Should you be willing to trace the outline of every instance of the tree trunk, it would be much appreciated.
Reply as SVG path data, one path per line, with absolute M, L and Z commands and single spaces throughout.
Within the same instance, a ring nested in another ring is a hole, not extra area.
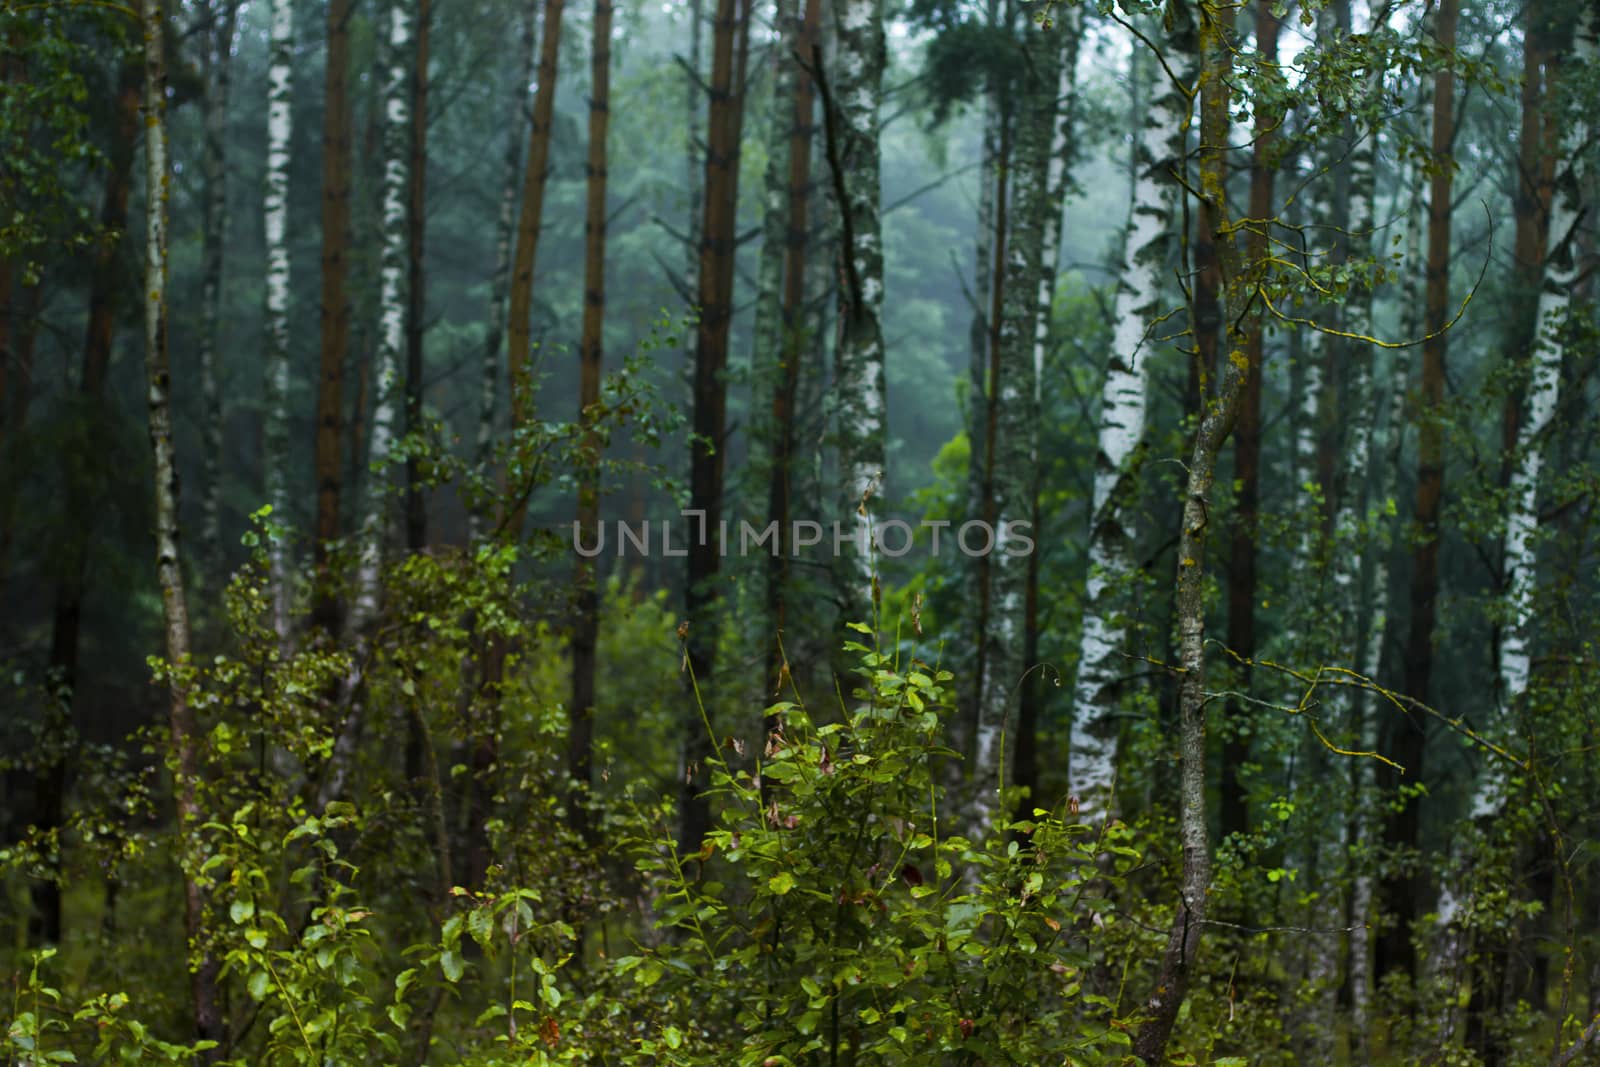
M 1449 317 L 1449 280 L 1453 176 L 1452 149 L 1454 138 L 1454 70 L 1448 65 L 1435 75 L 1433 93 L 1433 174 L 1430 184 L 1425 325 L 1429 339 L 1423 344 L 1415 524 L 1420 533 L 1412 553 L 1411 620 L 1405 655 L 1404 692 L 1424 702 L 1430 693 L 1439 574 L 1440 524 L 1443 478 L 1445 356 L 1448 338 L 1443 331 Z M 1381 906 L 1395 921 L 1376 942 L 1377 975 L 1396 973 L 1415 977 L 1416 954 L 1411 938 L 1424 886 L 1415 863 L 1407 862 L 1385 878 L 1380 890 Z M 1411 782 L 1422 781 L 1426 719 L 1408 709 L 1398 718 L 1390 754 Z M 1416 849 L 1420 840 L 1419 806 L 1414 798 L 1384 817 L 1384 839 L 1391 848 L 1402 852 Z M 1459 0 L 1442 0 L 1436 27 L 1437 40 L 1442 48 L 1454 50 Z M 1393 786 L 1394 773 L 1385 767 L 1379 785 Z
M 1225 196 L 1225 158 L 1231 103 L 1232 43 L 1225 39 L 1218 10 L 1203 6 L 1199 12 L 1200 98 L 1200 192 L 1210 202 L 1217 225 L 1217 253 L 1223 286 L 1219 294 L 1223 322 L 1229 324 L 1223 341 L 1230 355 L 1224 362 L 1216 395 L 1208 399 L 1198 424 L 1187 469 L 1183 516 L 1178 542 L 1175 599 L 1179 636 L 1179 832 L 1182 856 L 1179 891 L 1165 951 L 1147 1004 L 1149 1013 L 1133 1042 L 1133 1053 L 1148 1064 L 1162 1063 L 1165 1049 L 1194 972 L 1207 913 L 1211 866 L 1206 812 L 1205 665 L 1205 554 L 1210 507 L 1208 502 L 1218 454 L 1237 417 L 1251 368 L 1248 358 L 1239 358 L 1244 344 L 1247 293 Z
M 774 58 L 776 72 L 766 184 L 766 201 L 754 363 L 764 376 L 765 394 L 757 397 L 757 411 L 765 410 L 768 420 L 760 441 L 757 467 L 767 481 L 768 521 L 777 523 L 777 540 L 764 568 L 765 692 L 777 697 L 783 686 L 784 655 L 781 642 L 789 584 L 791 500 L 791 467 L 795 450 L 796 397 L 802 353 L 812 136 L 814 132 L 814 92 L 810 74 L 800 67 L 796 57 L 809 56 L 820 31 L 820 0 L 805 0 L 803 16 L 785 0 L 779 13 L 782 43 Z M 766 725 L 768 732 L 778 725 L 771 720 Z
M 520 61 L 514 95 L 515 105 L 507 145 L 495 245 L 495 271 L 492 282 L 487 334 L 482 363 L 479 408 L 476 436 L 476 461 L 487 468 L 491 452 L 497 402 L 500 350 L 505 337 L 507 314 L 506 304 L 511 272 L 512 236 L 515 225 L 524 128 L 528 120 L 529 84 L 532 78 L 535 41 L 535 22 L 532 4 L 525 6 L 521 27 Z M 483 516 L 475 509 L 470 518 L 470 528 L 474 541 L 482 535 Z
M 365 711 L 359 665 L 365 658 L 370 629 L 378 617 L 381 593 L 381 575 L 389 524 L 389 471 L 369 469 L 375 464 L 385 464 L 393 447 L 397 410 L 398 365 L 403 346 L 406 309 L 407 211 L 409 136 L 408 64 L 413 28 L 410 0 L 392 0 L 382 50 L 384 117 L 383 129 L 382 242 L 380 260 L 379 333 L 374 375 L 374 400 L 368 437 L 368 474 L 363 486 L 356 587 L 346 628 L 356 643 L 356 672 L 346 679 L 340 704 L 349 708 L 317 793 L 317 811 L 342 795 L 364 724 Z
M 607 143 L 609 116 L 610 44 L 613 10 L 610 0 L 596 0 L 592 54 L 592 87 L 590 100 L 585 239 L 584 308 L 580 349 L 579 423 L 586 428 L 577 502 L 578 526 L 589 532 L 582 543 L 593 546 L 599 521 L 599 470 L 601 442 L 593 431 L 594 407 L 600 400 L 605 294 Z M 571 828 L 586 841 L 592 840 L 587 793 L 591 782 L 594 729 L 596 657 L 600 603 L 597 568 L 581 555 L 578 561 L 576 622 L 572 639 L 573 697 L 569 712 L 568 771 L 577 789 L 567 802 Z
M 1113 311 L 1114 333 L 1101 400 L 1088 548 L 1088 570 L 1070 739 L 1069 785 L 1084 815 L 1109 812 L 1117 757 L 1117 708 L 1125 666 L 1122 657 L 1129 637 L 1131 601 L 1124 588 L 1134 573 L 1133 540 L 1124 512 L 1132 501 L 1145 431 L 1151 359 L 1155 351 L 1149 335 L 1155 327 L 1177 192 L 1171 175 L 1183 167 L 1188 101 L 1164 68 L 1135 143 L 1139 161 L 1131 208 L 1129 234 Z M 1182 26 L 1169 34 L 1170 61 L 1186 92 L 1194 77 L 1193 27 Z
M 224 419 L 216 356 L 220 326 L 225 248 L 228 240 L 228 218 L 226 188 L 226 127 L 233 47 L 236 36 L 238 4 L 226 0 L 217 25 L 205 34 L 206 89 L 204 97 L 202 175 L 202 322 L 197 344 L 202 403 L 203 461 L 201 556 L 209 575 L 219 575 L 223 560 L 220 529 L 221 461 L 224 445 Z
M 1060 47 L 1055 129 L 1049 151 L 1048 192 L 1041 250 L 1038 295 L 1035 303 L 1032 358 L 1033 416 L 1037 420 L 1042 414 L 1045 366 L 1054 345 L 1053 315 L 1064 208 L 1072 163 L 1076 156 L 1077 86 L 1075 76 L 1082 33 L 1082 12 L 1076 6 L 1061 10 Z M 1028 494 L 1031 508 L 1029 532 L 1036 545 L 1027 557 L 1023 617 L 1022 663 L 1025 674 L 1020 686 L 1013 777 L 1016 786 L 1027 791 L 1032 806 L 1039 806 L 1038 725 L 1043 708 L 1045 690 L 1039 665 L 1040 631 L 1039 598 L 1041 528 L 1041 480 L 1038 431 L 1031 433 L 1032 452 L 1029 458 Z
M 869 552 L 886 471 L 886 386 L 881 318 L 884 284 L 880 213 L 880 111 L 886 52 L 881 0 L 833 0 L 836 53 L 828 67 L 824 105 L 834 191 L 840 218 L 840 329 L 836 354 L 835 405 L 840 487 L 837 512 L 840 532 L 853 532 L 853 545 L 842 546 L 835 562 L 835 595 L 842 623 L 876 623 L 877 581 Z
M 690 461 L 690 509 L 697 513 L 698 536 L 689 533 L 686 591 L 688 663 L 697 689 L 690 699 L 709 702 L 719 625 L 718 619 L 720 550 L 717 539 L 722 514 L 726 436 L 726 370 L 732 313 L 740 144 L 750 17 L 748 0 L 735 7 L 735 0 L 718 0 L 713 30 L 712 67 L 698 285 L 699 320 L 696 337 L 693 391 L 693 438 Z M 686 718 L 685 771 L 682 788 L 680 849 L 696 852 L 709 825 L 709 809 L 703 795 L 707 774 L 703 769 L 711 744 L 697 709 Z
M 558 71 L 561 23 L 564 11 L 564 0 L 546 0 L 540 60 L 522 189 L 509 299 L 508 366 L 511 394 L 511 423 L 514 436 L 530 424 L 533 414 L 531 315 L 533 281 L 541 230 Z M 507 487 L 509 507 L 503 502 L 504 530 L 514 541 L 520 539 L 526 504 L 526 487 L 514 484 Z
M 55 588 L 48 672 L 55 695 L 46 730 L 62 742 L 70 731 L 78 677 L 80 628 L 85 590 L 85 573 L 94 526 L 82 479 L 69 468 L 65 473 L 67 518 L 79 529 L 68 541 Z M 79 390 L 83 417 L 92 432 L 100 425 L 114 332 L 117 296 L 125 284 L 116 267 L 120 241 L 99 241 L 91 263 L 88 317 Z M 131 61 L 122 66 L 99 224 L 103 233 L 121 235 L 127 224 L 132 168 L 138 135 L 141 102 L 140 67 Z M 67 768 L 64 760 L 50 760 L 36 772 L 33 821 L 43 831 L 62 825 Z M 34 943 L 57 943 L 61 936 L 61 889 L 54 878 L 34 883 L 31 928 Z
M 1027 627 L 1028 555 L 1023 543 L 1033 541 L 1029 528 L 1035 516 L 1032 472 L 1037 452 L 1040 293 L 1046 282 L 1044 258 L 1052 214 L 1060 218 L 1053 169 L 1064 30 L 1031 28 L 1024 35 L 1016 155 L 1012 178 L 1015 195 L 1014 225 L 1008 237 L 1002 286 L 1006 296 L 999 323 L 997 374 L 990 384 L 992 443 L 987 459 L 990 470 L 987 519 L 994 538 L 988 553 L 989 625 L 976 637 L 985 643 L 974 766 L 977 787 L 973 825 L 986 832 L 999 812 L 1000 790 L 1008 780 L 1001 745 L 1012 701 L 1027 666 L 1022 657 Z
M 344 363 L 349 348 L 350 304 L 347 292 L 352 148 L 352 119 L 348 88 L 349 66 L 349 26 L 354 0 L 329 0 L 326 23 L 327 47 L 321 190 L 321 262 L 320 351 L 314 447 L 314 471 L 316 482 L 316 512 L 313 556 L 316 573 L 316 590 L 313 602 L 313 622 L 330 635 L 339 628 L 338 602 L 331 589 L 330 544 L 339 537 L 341 484 L 340 441 Z
M 266 170 L 263 211 L 266 249 L 265 306 L 264 476 L 266 493 L 276 523 L 289 523 L 288 458 L 289 321 L 290 271 L 287 230 L 289 176 L 292 117 L 293 6 L 291 0 L 272 0 L 269 17 Z M 286 647 L 289 635 L 289 565 L 287 536 L 274 536 L 268 549 L 272 623 L 280 646 Z
M 145 279 L 145 347 L 149 428 L 155 474 L 156 566 L 162 597 L 167 662 L 174 670 L 186 666 L 190 650 L 190 631 L 179 545 L 179 494 L 170 392 L 170 367 L 167 350 L 168 199 L 170 184 L 164 117 L 167 83 L 164 55 L 164 19 L 160 0 L 142 0 L 141 14 L 144 48 L 144 110 L 146 133 L 146 184 L 149 200 L 146 216 Z M 196 793 L 199 770 L 196 730 L 186 691 L 176 679 L 169 679 L 169 741 L 184 874 L 186 935 L 200 958 L 191 962 L 191 990 L 197 1040 L 221 1042 L 225 1036 L 217 1002 L 218 961 L 202 947 L 206 941 L 204 892 L 198 878 L 205 854 L 197 833 L 206 813 L 200 809 Z M 201 1053 L 202 1063 L 217 1062 L 220 1047 Z
M 1256 654 L 1257 546 L 1260 487 L 1262 376 L 1264 340 L 1263 322 L 1256 318 L 1245 331 L 1244 350 L 1249 366 L 1234 430 L 1234 481 L 1237 486 L 1236 511 L 1230 530 L 1226 643 L 1242 663 L 1236 686 L 1241 693 L 1250 693 L 1251 664 Z M 1250 756 L 1252 705 L 1238 698 L 1228 701 L 1225 714 L 1229 721 L 1223 742 L 1220 790 L 1220 832 L 1223 837 L 1247 834 L 1250 826 L 1246 786 L 1239 775 Z M 1255 130 L 1249 189 L 1249 216 L 1256 221 L 1246 239 L 1249 262 L 1261 262 L 1268 253 L 1270 220 L 1274 217 L 1274 180 L 1278 163 L 1275 130 L 1281 117 L 1271 109 L 1260 108 L 1254 113 Z M 1260 2 L 1254 12 L 1256 50 L 1264 64 L 1276 64 L 1280 23 Z
M 407 217 L 408 294 L 406 325 L 405 424 L 407 435 L 421 433 L 425 369 L 426 292 L 425 285 L 426 182 L 431 0 L 417 0 L 417 19 L 410 135 L 409 198 Z M 408 453 L 406 464 L 405 528 L 407 549 L 420 552 L 427 545 L 427 515 L 425 491 L 421 484 L 418 458 Z

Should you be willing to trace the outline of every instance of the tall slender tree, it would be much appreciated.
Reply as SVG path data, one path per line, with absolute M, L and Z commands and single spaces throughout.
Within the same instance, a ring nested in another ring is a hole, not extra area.
M 838 521 L 842 530 L 854 533 L 854 546 L 842 549 L 835 563 L 835 595 L 843 622 L 872 622 L 876 607 L 876 580 L 871 569 L 871 537 L 886 475 L 887 427 L 887 388 L 881 314 L 885 286 L 880 215 L 880 113 L 886 46 L 881 0 L 833 0 L 835 55 L 827 67 L 824 101 L 830 167 L 840 223 L 839 331 L 834 388 L 835 433 L 839 459 Z
M 779 3 L 781 44 L 774 57 L 775 78 L 765 190 L 766 199 L 755 333 L 755 364 L 761 371 L 764 390 L 755 402 L 768 421 L 752 447 L 759 461 L 755 465 L 766 481 L 769 521 L 777 523 L 777 541 L 763 571 L 767 691 L 780 691 L 784 659 L 781 640 L 789 594 L 789 531 L 792 493 L 790 469 L 796 446 L 796 397 L 803 354 L 803 326 L 812 146 L 815 123 L 814 91 L 810 73 L 801 66 L 820 33 L 820 0 L 805 0 L 804 4 Z
M 404 344 L 406 301 L 408 163 L 409 159 L 409 77 L 414 21 L 413 0 L 391 0 L 381 54 L 383 117 L 382 241 L 381 245 L 378 344 L 373 376 L 374 396 L 367 450 L 368 468 L 386 465 L 393 447 L 399 412 L 398 368 Z M 381 579 L 390 515 L 390 478 L 386 469 L 370 470 L 363 485 L 356 583 L 346 627 L 363 652 L 380 609 Z M 356 672 L 347 681 L 341 703 L 348 709 L 316 795 L 318 809 L 342 795 L 364 724 L 365 708 L 359 665 L 364 656 L 358 652 Z
M 292 135 L 293 5 L 291 0 L 271 0 L 269 19 L 269 57 L 267 99 L 267 158 L 263 210 L 267 261 L 265 283 L 265 369 L 263 459 L 266 493 L 277 523 L 289 522 L 288 451 L 288 394 L 290 382 L 289 337 L 290 267 L 287 230 L 290 153 Z M 272 538 L 269 552 L 272 622 L 280 644 L 288 642 L 290 583 L 288 545 L 282 536 Z
M 693 368 L 693 435 L 690 459 L 690 507 L 697 515 L 698 532 L 689 536 L 686 583 L 687 655 L 696 686 L 702 689 L 712 682 L 718 626 L 720 547 L 717 542 L 723 504 L 726 438 L 726 376 L 733 300 L 740 149 L 751 11 L 749 0 L 718 0 L 714 21 L 704 190 L 697 292 L 699 311 Z M 710 747 L 697 711 L 686 718 L 680 841 L 689 851 L 697 850 L 710 822 L 700 771 Z
M 198 835 L 206 815 L 198 800 L 199 761 L 194 717 L 180 672 L 188 665 L 191 636 L 179 539 L 179 496 L 167 331 L 168 203 L 171 182 L 165 121 L 167 90 L 164 7 L 160 0 L 142 0 L 140 9 L 144 64 L 142 108 L 144 112 L 147 204 L 144 257 L 144 339 L 149 432 L 154 470 L 157 576 L 162 593 L 168 694 L 168 737 L 183 870 L 185 927 L 191 952 L 199 957 L 190 961 L 191 993 L 196 1039 L 218 1043 L 200 1054 L 203 1063 L 220 1060 L 220 1043 L 225 1033 L 216 992 L 221 963 L 209 950 L 206 932 L 206 904 L 200 869 L 206 856 Z
M 425 350 L 426 314 L 425 265 L 427 146 L 431 14 L 431 0 L 418 0 L 410 124 L 409 201 L 407 211 L 407 256 L 408 272 L 406 324 L 405 427 L 409 435 L 421 432 L 425 382 Z M 427 514 L 425 493 L 421 484 L 420 465 L 416 453 L 408 453 L 406 464 L 405 528 L 407 549 L 421 551 L 427 544 Z
M 1019 88 L 1015 165 L 1012 176 L 1015 205 L 1003 268 L 1005 300 L 1000 318 L 997 352 L 988 391 L 992 400 L 985 463 L 988 470 L 985 518 L 995 536 L 987 556 L 989 625 L 978 639 L 985 642 L 974 765 L 978 781 L 973 824 L 985 830 L 992 821 L 1007 772 L 1001 752 L 1001 736 L 1024 669 L 1022 649 L 1026 626 L 1027 556 L 1032 554 L 1030 527 L 1034 516 L 1031 471 L 1037 449 L 1038 403 L 1036 354 L 1040 293 L 1045 277 L 1044 257 L 1051 216 L 1060 210 L 1052 175 L 1060 92 L 1061 30 L 1053 25 L 1030 28 L 1022 40 L 1022 81 Z
M 1418 430 L 1417 483 L 1414 519 L 1419 535 L 1413 544 L 1410 586 L 1410 625 L 1406 643 L 1404 691 L 1417 700 L 1428 701 L 1431 691 L 1439 577 L 1440 523 L 1444 476 L 1446 326 L 1449 318 L 1455 93 L 1454 65 L 1450 60 L 1435 74 L 1433 87 L 1432 172 L 1429 189 L 1425 306 L 1426 341 L 1423 345 Z M 1415 862 L 1393 868 L 1380 887 L 1381 906 L 1394 920 L 1377 941 L 1375 964 L 1379 977 L 1392 973 L 1414 976 L 1416 959 L 1412 933 L 1423 885 Z M 1389 752 L 1411 781 L 1420 781 L 1424 770 L 1426 720 L 1409 708 L 1396 721 Z M 1402 855 L 1418 847 L 1420 830 L 1419 806 L 1414 799 L 1392 807 L 1383 821 L 1385 842 Z M 1439 46 L 1453 56 L 1459 12 L 1459 0 L 1441 0 L 1434 31 Z M 1396 775 L 1387 765 L 1380 769 L 1380 785 L 1393 789 Z
M 350 239 L 350 202 L 353 124 L 348 88 L 352 0 L 329 0 L 326 17 L 326 51 L 321 189 L 320 316 L 320 348 L 313 461 L 316 490 L 316 512 L 313 557 L 317 580 L 313 602 L 313 621 L 329 634 L 338 628 L 338 604 L 330 589 L 329 550 L 340 533 L 341 465 L 341 435 L 344 369 L 350 338 L 350 302 L 347 291 Z
M 1235 482 L 1237 493 L 1229 546 L 1226 643 L 1243 663 L 1239 689 L 1247 693 L 1250 686 L 1250 665 L 1256 655 L 1257 549 L 1260 493 L 1262 374 L 1264 355 L 1264 324 L 1258 318 L 1250 322 L 1244 338 L 1244 355 L 1250 364 L 1233 433 Z M 1278 166 L 1277 129 L 1282 117 L 1264 93 L 1255 103 L 1253 149 L 1251 162 L 1248 212 L 1253 224 L 1246 239 L 1249 262 L 1262 262 L 1269 248 L 1275 181 Z M 1250 756 L 1251 707 L 1246 700 L 1235 698 L 1225 707 L 1229 728 L 1224 734 L 1220 789 L 1220 832 L 1224 836 L 1249 832 L 1249 814 L 1246 790 L 1241 773 Z M 1254 10 L 1255 49 L 1263 65 L 1276 65 L 1280 22 L 1260 0 Z
M 578 525 L 589 533 L 585 543 L 593 545 L 599 516 L 601 442 L 592 428 L 600 395 L 606 289 L 605 274 L 607 212 L 607 139 L 609 125 L 611 42 L 613 11 L 611 0 L 596 0 L 593 33 L 585 230 L 584 305 L 580 350 L 579 422 L 585 429 L 577 502 Z M 600 610 L 597 570 L 581 555 L 578 563 L 576 616 L 572 640 L 573 688 L 569 716 L 568 772 L 579 793 L 567 805 L 572 828 L 587 840 L 593 836 L 584 792 L 591 781 L 594 732 L 596 655 Z
M 1186 155 L 1185 132 L 1194 72 L 1192 30 L 1179 23 L 1168 37 L 1168 54 L 1178 62 L 1163 66 L 1136 140 L 1137 168 L 1128 238 L 1113 308 L 1114 334 L 1101 396 L 1088 548 L 1089 563 L 1070 738 L 1069 783 L 1083 810 L 1105 811 L 1115 773 L 1117 750 L 1116 706 L 1130 626 L 1124 588 L 1134 572 L 1132 535 L 1125 512 L 1130 503 L 1145 437 L 1150 368 L 1156 350 L 1151 338 L 1159 312 L 1160 284 L 1176 206 L 1176 186 L 1172 178 Z
M 532 3 L 524 6 L 520 32 L 519 58 L 512 96 L 513 106 L 505 156 L 496 232 L 495 271 L 492 280 L 487 334 L 482 357 L 479 406 L 476 436 L 476 459 L 479 464 L 487 464 L 492 446 L 500 371 L 501 348 L 505 338 L 507 311 L 506 304 L 511 272 L 512 238 L 516 224 L 519 182 L 534 60 L 535 38 L 535 11 Z M 482 533 L 481 515 L 475 511 L 471 518 L 471 528 L 475 536 Z
M 205 17 L 214 23 L 203 31 L 204 96 L 202 174 L 202 263 L 201 328 L 197 342 L 203 419 L 203 476 L 201 494 L 201 558 L 214 574 L 221 561 L 221 465 L 224 419 L 216 356 L 221 319 L 224 262 L 228 231 L 226 130 L 234 44 L 237 31 L 238 3 L 232 0 L 206 5 Z

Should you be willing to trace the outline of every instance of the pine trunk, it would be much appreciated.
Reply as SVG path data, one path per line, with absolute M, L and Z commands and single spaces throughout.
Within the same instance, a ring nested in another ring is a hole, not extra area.
M 699 320 L 696 334 L 693 387 L 693 438 L 690 461 L 690 510 L 696 513 L 697 533 L 688 533 L 686 589 L 688 663 L 693 676 L 692 700 L 709 701 L 719 624 L 718 616 L 720 551 L 717 538 L 722 516 L 726 437 L 726 373 L 732 313 L 741 128 L 750 19 L 750 3 L 718 0 L 713 27 L 712 66 L 698 281 Z M 692 709 L 686 719 L 680 846 L 686 852 L 697 851 L 709 824 L 709 810 L 703 794 L 709 772 L 703 768 L 712 746 L 698 709 Z
M 57 698 L 45 729 L 59 740 L 70 732 L 79 665 L 79 641 L 85 589 L 85 573 L 94 527 L 82 480 L 70 467 L 65 472 L 67 519 L 78 531 L 67 543 L 56 581 L 48 671 Z M 79 389 L 81 412 L 91 434 L 101 425 L 119 291 L 124 287 L 117 263 L 120 240 L 99 241 L 91 263 L 88 316 Z M 139 128 L 141 97 L 140 68 L 130 61 L 122 66 L 99 224 L 103 233 L 121 235 L 127 226 L 132 170 Z M 57 758 L 36 770 L 33 821 L 42 830 L 60 826 L 65 814 L 66 764 Z M 35 882 L 29 939 L 34 943 L 57 943 L 61 937 L 61 886 L 54 878 Z
M 610 43 L 613 9 L 610 0 L 597 0 L 595 10 L 589 126 L 585 239 L 584 308 L 580 349 L 580 387 L 579 422 L 586 428 L 583 465 L 579 474 L 578 525 L 589 532 L 582 543 L 593 546 L 599 521 L 599 484 L 600 440 L 590 428 L 600 396 L 605 302 L 605 275 L 607 168 L 607 137 L 609 122 Z M 569 822 L 582 839 L 591 840 L 593 832 L 588 818 L 587 793 L 591 778 L 594 729 L 596 654 L 599 620 L 598 574 L 595 567 L 580 555 L 577 579 L 577 618 L 572 641 L 573 697 L 569 712 L 568 771 L 578 791 L 568 802 Z
M 1448 339 L 1444 331 L 1450 315 L 1449 297 L 1454 135 L 1454 70 L 1448 65 L 1435 75 L 1433 90 L 1433 154 L 1428 213 L 1428 244 L 1424 309 L 1427 339 L 1423 345 L 1418 438 L 1418 471 L 1414 520 L 1419 533 L 1412 554 L 1410 593 L 1411 617 L 1405 656 L 1404 691 L 1417 700 L 1427 701 L 1430 695 L 1439 575 L 1440 521 L 1444 473 L 1444 411 L 1445 361 Z M 1394 923 L 1377 941 L 1375 963 L 1379 977 L 1393 973 L 1415 977 L 1416 956 L 1411 935 L 1424 885 L 1413 864 L 1388 875 L 1380 888 L 1381 907 L 1394 917 Z M 1408 781 L 1422 781 L 1426 719 L 1408 709 L 1395 729 L 1390 756 L 1403 767 Z M 1389 847 L 1404 852 L 1418 847 L 1421 823 L 1415 798 L 1385 815 L 1384 838 Z M 1446 50 L 1454 50 L 1459 0 L 1442 0 L 1436 27 L 1437 42 Z M 1393 786 L 1393 775 L 1386 767 L 1381 785 Z
M 538 77 L 525 164 L 509 298 L 509 323 L 507 332 L 508 368 L 511 396 L 511 425 L 514 436 L 528 426 L 533 416 L 534 390 L 531 367 L 532 351 L 531 324 L 532 292 L 549 166 L 549 156 L 556 93 L 564 0 L 546 0 Z M 529 487 L 511 483 L 506 489 L 507 498 L 502 502 L 504 531 L 515 541 L 520 539 Z
M 321 188 L 321 253 L 320 350 L 313 463 L 316 482 L 316 512 L 313 557 L 316 574 L 316 592 L 313 603 L 313 623 L 330 634 L 339 626 L 338 602 L 331 590 L 330 545 L 340 536 L 341 442 L 344 364 L 349 347 L 350 303 L 347 291 L 352 151 L 352 115 L 348 90 L 349 68 L 349 26 L 354 0 L 329 0 L 326 21 L 327 47 Z

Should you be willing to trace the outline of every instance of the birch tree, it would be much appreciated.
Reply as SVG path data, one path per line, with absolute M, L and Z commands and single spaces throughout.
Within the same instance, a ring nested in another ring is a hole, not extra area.
M 269 16 L 267 115 L 267 155 L 263 211 L 267 262 L 265 284 L 265 413 L 263 466 L 268 500 L 277 523 L 289 521 L 288 473 L 288 431 L 290 267 L 287 236 L 290 145 L 292 134 L 292 109 L 293 13 L 292 0 L 272 0 Z M 283 536 L 274 536 L 268 549 L 273 627 L 280 644 L 287 644 L 289 623 L 289 573 L 288 546 Z
M 1169 177 L 1184 159 L 1188 109 L 1186 94 L 1195 70 L 1192 49 L 1177 30 L 1167 36 L 1166 64 L 1136 140 L 1138 163 L 1126 250 L 1113 306 L 1114 334 L 1101 396 L 1088 548 L 1089 565 L 1070 733 L 1069 782 L 1082 810 L 1106 811 L 1115 770 L 1117 750 L 1115 707 L 1125 666 L 1122 656 L 1131 631 L 1123 589 L 1133 573 L 1132 536 L 1125 519 L 1139 467 L 1146 420 L 1151 361 L 1155 350 L 1151 337 L 1159 311 L 1160 285 L 1176 199 L 1176 187 Z
M 413 28 L 411 0 L 391 0 L 384 34 L 382 55 L 383 143 L 382 222 L 378 341 L 374 372 L 374 397 L 367 451 L 369 468 L 386 464 L 394 443 L 399 404 L 398 369 L 405 338 L 407 243 L 406 211 L 408 190 L 409 130 L 409 65 Z M 357 644 L 355 673 L 347 678 L 341 700 L 349 707 L 317 794 L 318 810 L 341 795 L 352 764 L 365 713 L 360 672 L 369 629 L 378 617 L 381 589 L 380 581 L 390 517 L 390 477 L 387 469 L 372 469 L 364 481 L 355 590 L 346 628 Z
M 824 104 L 831 174 L 840 227 L 839 333 L 835 359 L 834 413 L 840 484 L 839 529 L 853 534 L 853 545 L 842 546 L 835 564 L 835 594 L 842 622 L 875 622 L 875 584 L 870 553 L 875 514 L 883 488 L 887 447 L 885 354 L 881 326 L 884 279 L 880 215 L 880 111 L 886 50 L 881 0 L 833 0 L 836 52 L 827 70 Z
M 197 1040 L 221 1043 L 225 1031 L 216 993 L 220 963 L 207 949 L 205 891 L 200 880 L 205 855 L 199 832 L 206 817 L 197 798 L 199 767 L 195 721 L 181 673 L 189 664 L 191 634 L 179 538 L 178 462 L 174 440 L 167 324 L 168 242 L 168 202 L 171 186 L 165 118 L 167 79 L 164 50 L 165 27 L 162 0 L 142 0 L 140 10 L 144 62 L 143 91 L 147 204 L 144 257 L 144 336 L 148 425 L 153 462 L 157 576 L 161 591 L 167 671 L 169 748 L 183 872 L 185 929 L 191 952 L 199 957 L 190 961 L 190 991 Z M 201 1053 L 202 1063 L 220 1060 L 219 1046 Z

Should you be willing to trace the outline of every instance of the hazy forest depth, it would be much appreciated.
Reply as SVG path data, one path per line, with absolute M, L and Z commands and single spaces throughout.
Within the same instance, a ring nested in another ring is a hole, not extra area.
M 0 0 L 0 1054 L 6 1067 L 75 1063 L 230 1065 L 639 1064 L 752 1067 L 907 1065 L 1551 1065 L 1600 1063 L 1600 221 L 1600 0 L 190 0 Z

